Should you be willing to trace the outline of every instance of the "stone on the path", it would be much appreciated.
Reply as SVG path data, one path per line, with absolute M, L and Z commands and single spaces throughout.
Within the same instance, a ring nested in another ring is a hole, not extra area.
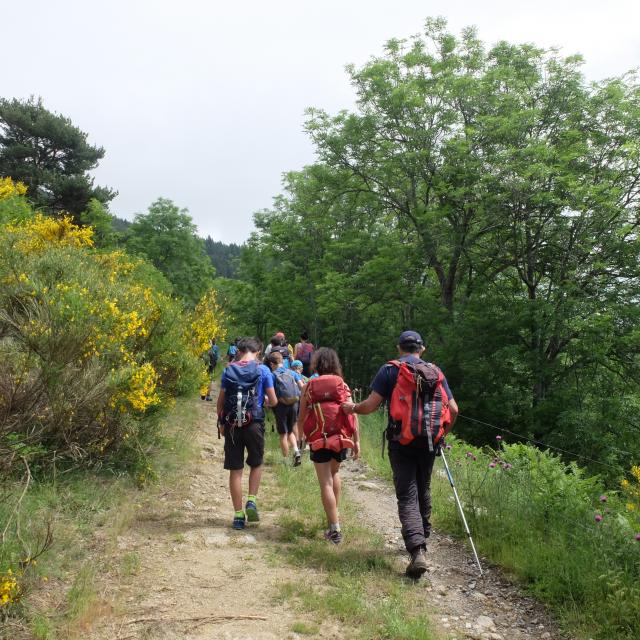
M 358 486 L 360 488 L 359 489 L 376 491 L 380 490 L 380 486 L 375 483 L 371 482 L 360 482 Z
M 495 631 L 495 624 L 492 618 L 488 616 L 482 615 L 476 619 L 475 626 L 478 631 L 483 632 Z

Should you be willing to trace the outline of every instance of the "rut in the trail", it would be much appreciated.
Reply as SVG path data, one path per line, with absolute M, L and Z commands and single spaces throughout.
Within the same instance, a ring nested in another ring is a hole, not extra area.
M 562 634 L 541 605 L 531 598 L 524 596 L 519 589 L 505 579 L 499 570 L 484 564 L 484 575 L 480 578 L 470 552 L 462 543 L 437 532 L 432 532 L 428 545 L 427 557 L 430 569 L 424 577 L 430 583 L 427 589 L 438 613 L 433 617 L 433 624 L 451 638 L 471 638 L 485 640 L 558 640 L 569 637 Z M 393 490 L 387 483 L 380 480 L 372 481 L 366 473 L 366 464 L 360 461 L 346 461 L 341 473 L 346 494 L 356 504 L 364 522 L 384 537 L 390 553 L 407 558 L 402 541 Z

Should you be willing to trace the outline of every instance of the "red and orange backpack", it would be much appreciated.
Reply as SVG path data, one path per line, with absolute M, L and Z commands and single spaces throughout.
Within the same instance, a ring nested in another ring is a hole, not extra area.
M 306 387 L 305 394 L 307 401 L 307 413 L 303 427 L 305 437 L 312 450 L 324 448 L 336 451 L 354 447 L 353 436 L 356 426 L 354 415 L 346 415 L 340 406 L 349 399 L 351 395 L 350 389 L 341 377 L 334 375 L 324 375 L 319 377 L 310 379 Z
M 433 451 L 435 446 L 443 436 L 446 428 L 451 422 L 448 396 L 443 383 L 444 375 L 436 365 L 422 361 L 416 363 L 393 360 L 387 363 L 398 368 L 398 379 L 391 396 L 389 411 L 390 418 L 396 425 L 390 436 L 404 446 L 418 437 L 428 437 L 429 451 Z

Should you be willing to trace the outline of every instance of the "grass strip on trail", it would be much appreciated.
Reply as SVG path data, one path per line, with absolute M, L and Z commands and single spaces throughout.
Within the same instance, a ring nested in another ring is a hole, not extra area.
M 274 507 L 285 511 L 279 522 L 281 530 L 281 543 L 277 548 L 278 558 L 297 566 L 303 566 L 316 572 L 317 582 L 289 582 L 281 585 L 279 598 L 293 604 L 310 617 L 316 616 L 316 626 L 298 623 L 292 631 L 311 636 L 326 637 L 327 625 L 339 628 L 341 637 L 374 640 L 433 640 L 437 637 L 428 619 L 430 596 L 426 579 L 415 584 L 404 577 L 404 562 L 401 566 L 385 548 L 381 537 L 372 532 L 343 497 L 340 509 L 344 543 L 334 546 L 321 537 L 326 524 L 314 467 L 305 454 L 301 467 L 282 463 L 276 435 L 267 433 L 267 462 L 274 470 L 280 490 Z

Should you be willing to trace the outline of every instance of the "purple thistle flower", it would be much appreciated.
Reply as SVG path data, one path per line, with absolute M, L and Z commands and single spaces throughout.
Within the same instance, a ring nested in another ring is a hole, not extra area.
M 594 518 L 596 522 L 601 522 L 603 518 L 603 516 L 601 514 L 597 513 L 596 515 L 595 513 L 595 518 Z
M 445 447 L 445 449 L 450 450 L 452 449 L 452 445 L 447 444 Z
M 488 466 L 490 467 L 488 468 L 494 468 L 496 467 L 496 463 L 495 462 L 491 462 Z
M 499 443 L 502 440 L 502 436 L 500 435 L 496 435 L 496 439 Z
M 640 533 L 637 533 L 635 536 L 635 540 L 638 541 L 640 541 Z
M 474 455 L 472 455 L 472 460 L 475 461 L 477 460 L 477 457 Z
M 607 496 L 605 495 L 601 495 L 599 499 L 601 503 L 602 502 L 606 502 L 607 500 Z

